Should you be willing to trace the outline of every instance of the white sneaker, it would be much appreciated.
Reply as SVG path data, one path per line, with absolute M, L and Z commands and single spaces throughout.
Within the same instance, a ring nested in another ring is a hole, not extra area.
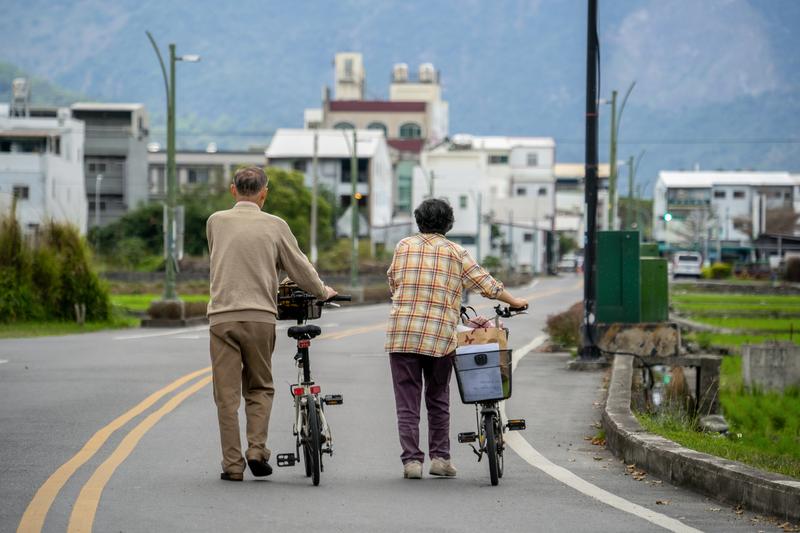
M 432 458 L 431 465 L 429 471 L 430 474 L 436 476 L 451 477 L 455 477 L 457 473 L 457 469 L 452 464 L 450 460 L 446 460 L 442 458 Z
M 421 479 L 422 475 L 422 464 L 418 461 L 413 460 L 404 464 L 404 478 L 409 479 Z

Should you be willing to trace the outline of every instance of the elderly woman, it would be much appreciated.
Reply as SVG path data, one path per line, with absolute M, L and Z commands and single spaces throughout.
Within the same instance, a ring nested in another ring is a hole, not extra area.
M 429 474 L 439 476 L 454 477 L 457 471 L 450 461 L 449 418 L 449 385 L 452 368 L 452 355 L 456 347 L 456 329 L 460 314 L 462 290 L 476 290 L 485 297 L 500 300 L 514 307 L 527 307 L 527 300 L 513 297 L 459 245 L 446 239 L 445 234 L 453 227 L 454 217 L 452 207 L 445 200 L 429 199 L 421 203 L 414 212 L 419 233 L 401 240 L 397 245 L 391 265 L 387 273 L 392 295 L 392 302 L 385 349 L 389 352 L 405 478 L 421 479 L 424 454 L 419 447 L 419 426 L 421 393 L 424 385 L 428 422 L 428 449 L 431 462 Z

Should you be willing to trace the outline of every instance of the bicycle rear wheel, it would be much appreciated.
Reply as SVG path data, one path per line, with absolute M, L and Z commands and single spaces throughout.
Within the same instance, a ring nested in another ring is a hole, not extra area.
M 485 451 L 488 457 L 489 469 L 491 485 L 494 486 L 498 485 L 501 474 L 499 472 L 500 464 L 498 454 L 498 444 L 496 438 L 496 432 L 495 428 L 497 415 L 493 413 L 484 413 L 483 418 L 483 427 L 485 435 Z
M 308 395 L 306 404 L 307 426 L 307 432 L 305 436 L 304 449 L 304 455 L 307 459 L 307 473 L 310 466 L 310 475 L 314 486 L 318 486 L 320 481 L 321 460 L 320 451 L 320 445 L 321 439 L 318 416 L 315 403 L 313 397 Z

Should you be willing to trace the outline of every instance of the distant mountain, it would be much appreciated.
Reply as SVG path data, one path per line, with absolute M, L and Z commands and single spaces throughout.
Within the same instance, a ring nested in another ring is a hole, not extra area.
M 559 161 L 583 160 L 586 0 L 456 0 L 433 2 L 418 0 L 355 0 L 292 2 L 241 0 L 235 2 L 131 0 L 81 0 L 59 3 L 31 0 L 5 6 L 0 23 L 0 59 L 73 91 L 108 101 L 142 101 L 149 107 L 156 135 L 163 132 L 164 89 L 157 60 L 143 32 L 149 28 L 166 52 L 167 42 L 176 42 L 178 53 L 199 53 L 204 59 L 198 64 L 178 64 L 179 143 L 198 147 L 213 139 L 223 148 L 265 144 L 274 128 L 301 126 L 303 108 L 319 105 L 321 86 L 332 83 L 332 56 L 339 50 L 356 50 L 364 53 L 369 97 L 386 98 L 392 63 L 405 61 L 412 68 L 430 60 L 440 69 L 451 112 L 451 132 L 555 136 Z M 622 118 L 620 159 L 647 149 L 638 174 L 640 183 L 651 183 L 661 168 L 747 168 L 800 170 L 800 53 L 800 2 L 793 0 L 616 0 L 600 2 L 602 96 L 608 98 L 613 87 L 623 92 L 632 81 L 638 82 Z M 601 141 L 608 141 L 608 106 L 601 106 Z

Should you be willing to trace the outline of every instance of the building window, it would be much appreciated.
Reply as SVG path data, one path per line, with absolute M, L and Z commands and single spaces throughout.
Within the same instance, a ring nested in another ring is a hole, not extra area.
M 468 200 L 466 195 L 460 195 L 459 198 L 459 205 L 460 209 L 466 209 L 468 204 Z
M 519 196 L 526 196 L 526 189 L 523 187 L 518 187 L 516 190 L 516 195 Z
M 346 122 L 339 122 L 334 125 L 334 129 L 345 130 L 350 130 L 355 129 L 355 127 L 352 123 Z
M 400 128 L 399 132 L 400 138 L 407 139 L 417 139 L 421 138 L 421 129 L 419 125 L 415 123 L 404 123 Z
M 346 58 L 344 64 L 344 80 L 352 81 L 354 76 L 353 69 L 353 58 Z
M 541 196 L 546 196 L 547 194 L 547 188 L 545 187 L 540 187 L 538 190 L 538 195 Z
M 532 242 L 533 240 L 533 233 L 529 232 L 527 232 L 523 234 L 524 242 Z
M 359 158 L 357 168 L 357 183 L 368 183 L 368 174 L 369 160 Z M 351 183 L 351 159 L 347 159 L 342 159 L 341 162 L 340 183 Z
M 387 129 L 386 125 L 380 122 L 371 122 L 367 127 L 367 129 L 372 130 L 379 130 L 383 132 L 384 136 L 388 135 L 387 134 Z
M 488 164 L 493 165 L 508 164 L 508 155 L 490 155 L 488 160 Z
M 307 162 L 304 160 L 296 160 L 292 162 L 292 168 L 297 171 L 304 173 L 306 172 L 307 168 Z
M 399 161 L 396 169 L 397 179 L 397 195 L 396 208 L 397 212 L 411 213 L 412 209 L 412 187 L 414 163 L 411 161 Z
M 25 200 L 29 199 L 29 186 L 13 186 L 13 194 L 14 198 L 21 200 Z
M 534 167 L 538 166 L 538 154 L 536 153 L 528 153 L 527 156 L 527 166 L 530 167 Z
M 735 190 L 733 193 L 733 198 L 736 199 L 741 199 L 745 198 L 745 192 L 741 190 Z
M 724 190 L 715 190 L 714 193 L 714 198 L 719 199 L 725 199 L 726 197 L 726 191 Z
M 476 240 L 475 236 L 469 235 L 448 235 L 447 239 L 460 245 L 476 245 Z

